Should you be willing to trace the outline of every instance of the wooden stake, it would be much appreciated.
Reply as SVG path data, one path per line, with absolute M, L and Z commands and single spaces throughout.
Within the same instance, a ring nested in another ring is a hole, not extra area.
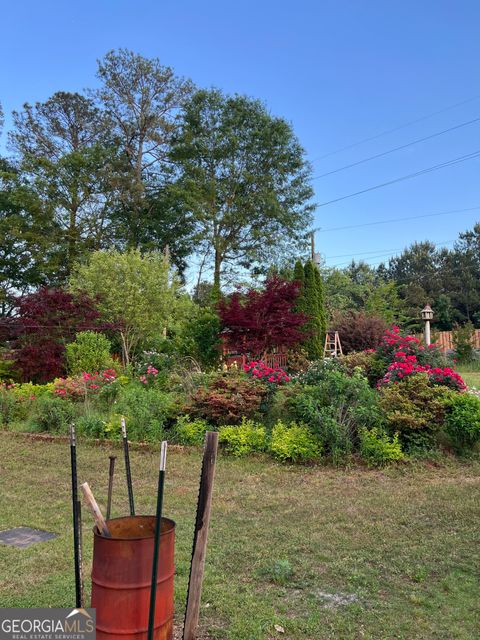
M 84 482 L 80 487 L 82 491 L 87 505 L 90 509 L 94 517 L 95 523 L 101 535 L 103 535 L 106 537 L 111 537 L 111 535 L 104 518 L 87 482 Z
M 213 487 L 218 444 L 218 432 L 206 432 L 204 451 L 197 507 L 192 556 L 183 633 L 183 640 L 195 640 L 197 631 L 205 562 L 209 524 L 210 518 Z

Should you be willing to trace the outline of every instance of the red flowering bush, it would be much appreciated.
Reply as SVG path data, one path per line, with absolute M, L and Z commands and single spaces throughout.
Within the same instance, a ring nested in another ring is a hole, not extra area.
M 272 367 L 267 366 L 263 361 L 251 361 L 243 367 L 244 371 L 251 377 L 266 383 L 271 383 L 275 385 L 282 384 L 290 381 L 290 378 L 286 372 L 276 364 Z
M 90 395 L 97 393 L 117 379 L 117 372 L 113 369 L 107 369 L 101 372 L 96 372 L 92 373 L 84 372 L 79 376 L 55 379 L 53 392 L 55 396 L 67 398 L 72 400 L 85 399 Z
M 432 344 L 427 347 L 423 345 L 420 339 L 412 335 L 402 335 L 399 326 L 394 326 L 389 330 L 385 331 L 381 344 L 377 347 L 376 352 L 377 357 L 385 361 L 386 365 L 391 364 L 395 359 L 396 353 L 403 353 L 407 356 L 415 355 L 419 365 L 429 365 L 432 367 L 439 367 L 445 364 L 445 357 L 437 345 Z
M 402 336 L 398 327 L 393 327 L 391 331 L 386 331 L 382 344 L 377 351 L 377 355 L 384 359 L 391 358 L 392 360 L 388 366 L 385 374 L 378 384 L 380 386 L 392 383 L 396 384 L 406 377 L 421 373 L 427 374 L 430 384 L 446 386 L 458 391 L 466 390 L 466 385 L 460 375 L 448 367 L 434 366 L 437 362 L 442 360 L 442 355 L 436 345 L 423 346 L 418 338 L 414 336 Z

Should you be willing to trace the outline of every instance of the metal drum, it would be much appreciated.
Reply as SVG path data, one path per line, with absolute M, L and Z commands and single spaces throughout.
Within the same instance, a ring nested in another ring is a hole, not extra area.
M 103 537 L 94 528 L 94 545 L 92 575 L 92 591 L 91 606 L 96 609 L 97 640 L 112 640 L 116 638 L 123 640 L 147 640 L 150 594 L 152 571 L 155 516 L 132 516 L 108 520 L 108 525 L 112 538 Z M 173 640 L 174 589 L 174 549 L 175 521 L 162 517 L 158 569 L 154 640 Z

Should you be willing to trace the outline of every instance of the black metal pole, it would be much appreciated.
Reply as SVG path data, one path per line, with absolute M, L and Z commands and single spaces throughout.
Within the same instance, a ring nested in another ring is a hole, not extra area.
M 111 510 L 112 496 L 113 486 L 114 468 L 115 464 L 116 456 L 109 456 L 110 463 L 109 466 L 109 475 L 108 494 L 107 507 L 106 520 L 108 521 L 110 518 Z
M 135 515 L 134 499 L 130 465 L 129 452 L 129 448 L 126 427 L 125 419 L 121 417 L 121 422 L 123 441 L 124 452 L 126 472 L 127 484 L 129 500 L 130 513 L 131 517 Z
M 158 484 L 157 497 L 156 520 L 155 527 L 153 556 L 152 575 L 150 599 L 148 631 L 148 640 L 153 640 L 154 635 L 155 610 L 157 583 L 158 565 L 160 541 L 164 486 L 167 446 L 167 442 L 163 441 L 161 447 L 160 464 Z
M 76 601 L 76 608 L 82 608 L 82 589 L 81 578 L 80 555 L 79 515 L 78 508 L 77 466 L 76 455 L 76 440 L 75 427 L 72 423 L 70 427 L 70 442 L 71 464 L 72 503 L 73 517 L 74 551 L 75 585 Z

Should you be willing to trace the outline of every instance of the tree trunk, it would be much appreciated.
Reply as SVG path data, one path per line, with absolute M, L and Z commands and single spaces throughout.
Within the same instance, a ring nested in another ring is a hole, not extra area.
M 214 276 L 213 286 L 213 290 L 212 294 L 214 299 L 218 299 L 220 295 L 220 284 L 221 272 L 222 258 L 220 250 L 217 248 L 215 248 Z

